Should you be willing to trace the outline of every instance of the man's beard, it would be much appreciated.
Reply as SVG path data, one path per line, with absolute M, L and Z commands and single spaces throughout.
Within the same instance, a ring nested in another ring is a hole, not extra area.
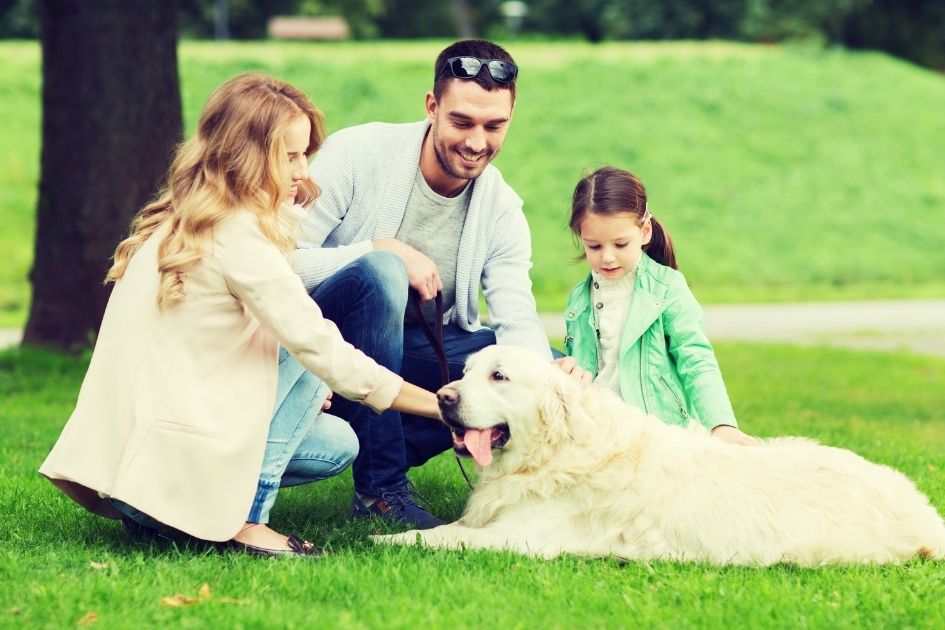
M 441 146 L 436 135 L 434 133 L 433 142 L 434 152 L 441 169 L 450 176 L 457 179 L 470 180 L 474 179 L 479 176 L 494 156 L 494 153 L 490 155 L 488 151 L 483 154 L 483 163 L 479 169 L 473 174 L 467 174 L 465 171 L 457 172 L 450 163 L 448 157 L 441 152 Z M 452 149 L 444 149 L 448 151 L 452 151 Z

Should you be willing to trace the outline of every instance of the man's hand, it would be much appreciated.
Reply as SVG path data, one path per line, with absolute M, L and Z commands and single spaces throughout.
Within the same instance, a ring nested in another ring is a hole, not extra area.
M 553 363 L 559 367 L 564 372 L 574 379 L 580 384 L 585 386 L 593 381 L 592 376 L 589 372 L 578 366 L 573 357 L 568 356 L 553 360 Z
M 327 396 L 322 405 L 321 410 L 326 412 L 331 406 L 331 400 L 333 395 L 333 391 L 329 389 Z
M 728 425 L 718 425 L 712 429 L 711 433 L 713 437 L 717 438 L 729 443 L 746 446 L 756 446 L 760 442 L 755 438 L 745 434 L 738 429 Z
M 398 255 L 405 263 L 410 287 L 418 292 L 422 301 L 434 299 L 437 293 L 443 289 L 443 284 L 438 270 L 435 263 L 428 257 L 416 249 L 393 238 L 386 238 L 373 241 L 373 249 L 381 251 L 389 251 Z

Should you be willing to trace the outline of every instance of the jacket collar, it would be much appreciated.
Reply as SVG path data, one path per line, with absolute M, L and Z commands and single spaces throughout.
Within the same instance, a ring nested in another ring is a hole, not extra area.
M 374 238 L 391 238 L 395 237 L 403 221 L 407 205 L 419 167 L 419 157 L 423 141 L 430 124 L 426 120 L 415 123 L 408 123 L 403 126 L 409 131 L 397 139 L 409 139 L 398 146 L 387 164 L 386 176 L 381 184 L 383 192 L 380 196 L 381 210 L 378 215 Z
M 567 311 L 565 315 L 566 320 L 575 320 L 583 313 L 588 310 L 590 301 L 590 288 L 592 280 L 591 274 L 588 274 L 584 281 L 580 283 L 572 290 L 567 303 Z
M 620 355 L 626 352 L 661 315 L 665 308 L 665 297 L 661 295 L 656 295 L 650 290 L 651 284 L 648 277 L 651 265 L 656 264 L 644 251 L 638 264 L 639 268 L 636 272 L 636 281 L 633 294 L 621 335 Z

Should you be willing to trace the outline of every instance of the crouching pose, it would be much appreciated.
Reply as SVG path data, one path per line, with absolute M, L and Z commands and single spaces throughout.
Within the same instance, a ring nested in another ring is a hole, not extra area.
M 352 431 L 341 421 L 320 413 L 330 388 L 377 411 L 395 409 L 437 419 L 436 396 L 407 383 L 348 344 L 310 298 L 287 260 L 303 210 L 294 204 L 314 201 L 318 189 L 308 180 L 307 157 L 319 147 L 324 137 L 322 116 L 301 92 L 287 84 L 261 75 L 246 74 L 227 81 L 209 98 L 194 136 L 179 148 L 161 196 L 136 215 L 130 236 L 118 246 L 107 280 L 115 283 L 75 410 L 40 472 L 88 510 L 107 517 L 124 519 L 129 528 L 168 528 L 210 541 L 230 541 L 232 548 L 261 555 L 314 555 L 314 545 L 268 528 L 268 514 L 280 486 L 302 483 L 336 473 L 358 452 Z M 280 384 L 279 399 L 292 398 L 292 410 L 281 405 L 270 423 L 277 396 L 277 360 L 280 343 L 302 366 Z

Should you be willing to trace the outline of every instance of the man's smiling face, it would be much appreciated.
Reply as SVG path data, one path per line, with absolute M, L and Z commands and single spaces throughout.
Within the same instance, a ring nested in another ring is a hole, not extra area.
M 449 196 L 463 189 L 469 180 L 475 179 L 495 157 L 503 145 L 513 110 L 512 92 L 508 89 L 486 90 L 472 80 L 452 80 L 437 102 L 431 91 L 426 98 L 426 110 L 431 126 L 421 159 L 421 168 L 425 178 L 432 189 L 442 195 Z

